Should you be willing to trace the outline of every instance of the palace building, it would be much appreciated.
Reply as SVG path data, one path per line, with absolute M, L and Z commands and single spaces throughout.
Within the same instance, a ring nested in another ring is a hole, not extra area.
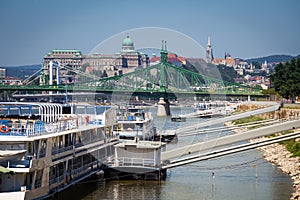
M 145 54 L 136 50 L 135 50 L 133 41 L 128 35 L 123 41 L 120 52 L 113 54 L 105 54 L 95 53 L 90 55 L 86 55 L 82 54 L 80 50 L 52 50 L 51 52 L 44 56 L 44 73 L 49 74 L 49 65 L 51 61 L 54 63 L 59 63 L 62 69 L 66 66 L 75 70 L 78 70 L 85 66 L 85 69 L 97 71 L 104 71 L 104 69 L 109 76 L 113 76 L 117 74 L 127 73 L 133 71 L 137 68 L 144 68 L 149 66 L 149 57 Z M 53 74 L 57 74 L 54 71 Z
M 128 73 L 133 71 L 137 68 L 145 68 L 150 65 L 149 64 L 149 59 L 148 55 L 145 54 L 136 50 L 135 50 L 133 41 L 128 35 L 123 41 L 122 45 L 121 50 L 119 53 L 113 54 L 100 54 L 96 53 L 91 55 L 86 55 L 84 59 L 83 58 L 83 63 L 97 71 L 98 70 L 104 70 L 107 72 L 108 76 L 112 76 L 116 74 Z

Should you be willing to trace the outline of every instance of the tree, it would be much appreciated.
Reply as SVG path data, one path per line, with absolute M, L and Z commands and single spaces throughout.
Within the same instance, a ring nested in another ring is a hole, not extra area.
M 292 99 L 290 100 L 294 101 L 296 97 L 300 95 L 300 58 L 296 59 L 292 59 L 291 61 L 284 64 L 281 63 L 275 66 L 275 73 L 270 76 L 272 82 L 272 86 L 274 87 L 276 92 L 277 92 L 283 97 L 287 99 Z
M 234 82 L 234 78 L 237 78 L 238 76 L 237 72 L 235 71 L 233 67 L 229 67 L 225 65 L 221 65 L 223 64 L 219 65 L 218 64 L 217 68 L 219 71 L 223 81 L 232 82 Z
M 261 64 L 260 66 L 259 62 L 255 61 L 253 63 L 252 61 L 252 65 L 256 68 L 254 69 L 261 69 Z

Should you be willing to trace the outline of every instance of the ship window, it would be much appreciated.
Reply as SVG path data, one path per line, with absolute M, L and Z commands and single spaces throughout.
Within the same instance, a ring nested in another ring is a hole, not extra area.
M 126 130 L 131 130 L 129 129 L 134 130 L 135 128 L 135 124 L 123 124 L 123 129 Z
M 42 139 L 40 144 L 40 146 L 41 144 L 39 157 L 42 158 L 40 157 L 45 157 L 46 153 L 47 139 Z
M 38 170 L 36 174 L 35 184 L 35 188 L 40 188 L 42 183 L 43 169 L 42 170 Z
M 140 123 L 135 124 L 140 127 L 138 128 L 142 128 L 144 126 L 142 125 L 144 124 Z
M 71 114 L 71 107 L 69 106 L 67 107 L 63 107 L 62 112 L 62 114 Z
M 33 153 L 33 142 L 28 142 L 28 152 L 31 156 Z

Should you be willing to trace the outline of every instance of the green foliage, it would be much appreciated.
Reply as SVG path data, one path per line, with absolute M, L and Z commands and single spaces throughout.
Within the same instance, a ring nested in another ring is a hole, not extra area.
M 256 116 L 250 116 L 245 118 L 234 120 L 233 119 L 232 123 L 238 125 L 238 124 L 242 124 L 246 123 L 259 121 L 263 120 L 263 118 Z
M 292 59 L 291 61 L 284 64 L 281 63 L 275 66 L 275 73 L 271 75 L 271 79 L 273 87 L 274 87 L 276 92 L 277 92 L 283 97 L 287 99 L 290 99 L 295 100 L 295 97 L 300 95 L 300 61 L 299 57 L 298 59 Z
M 270 88 L 266 90 L 263 90 L 262 92 L 263 94 L 268 95 L 277 95 L 277 91 L 276 93 L 275 88 Z
M 269 62 L 267 63 L 276 62 L 286 62 L 290 61 L 293 57 L 294 56 L 286 55 L 272 55 L 270 56 L 269 56 L 257 58 L 256 58 L 245 60 L 249 63 L 255 62 L 262 63 L 265 61 Z
M 259 62 L 255 61 L 254 62 L 253 60 L 252 65 L 255 66 L 255 69 L 261 69 L 261 66 Z
M 285 145 L 287 150 L 292 153 L 292 156 L 295 157 L 299 157 L 300 155 L 300 142 L 295 141 L 295 139 L 290 140 L 284 141 L 279 144 L 281 144 Z
M 238 77 L 238 75 L 236 71 L 235 71 L 233 67 L 229 67 L 225 65 L 218 65 L 217 68 L 219 71 L 223 81 L 232 82 L 234 82 L 234 78 Z

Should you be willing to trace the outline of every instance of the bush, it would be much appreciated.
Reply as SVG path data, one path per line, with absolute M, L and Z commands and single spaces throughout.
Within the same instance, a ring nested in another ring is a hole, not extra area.
M 290 152 L 291 152 L 293 157 L 299 157 L 300 155 L 300 143 L 296 141 L 294 140 L 296 139 L 291 139 L 293 140 L 288 140 L 280 143 L 284 145 L 285 145 L 286 149 Z

